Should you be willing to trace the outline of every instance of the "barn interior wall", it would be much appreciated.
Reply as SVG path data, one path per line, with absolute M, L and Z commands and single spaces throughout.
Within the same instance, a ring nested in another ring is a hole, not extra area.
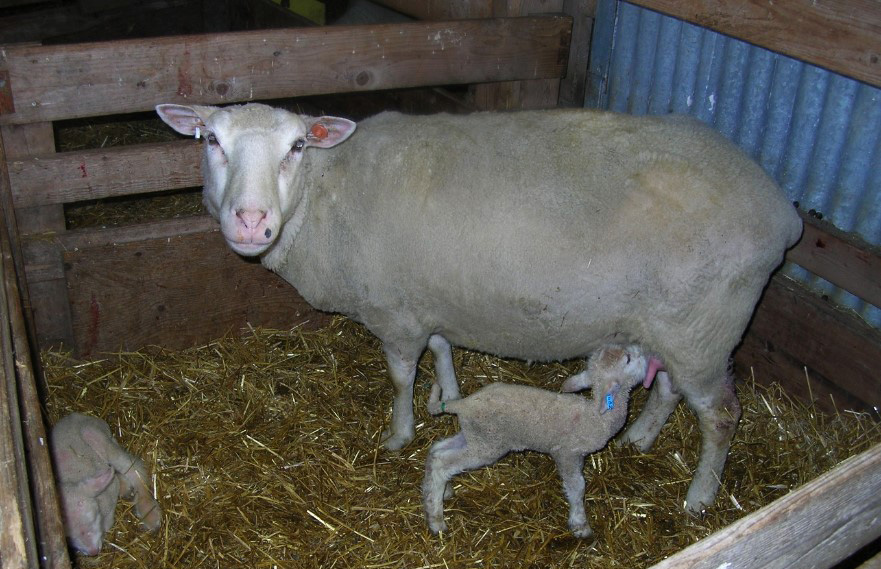
M 621 0 L 601 0 L 598 4 L 592 44 L 586 106 L 636 114 L 689 114 L 717 129 L 760 163 L 802 210 L 828 221 L 843 231 L 854 232 L 873 246 L 881 244 L 881 143 L 881 89 L 719 33 Z M 881 310 L 793 264 L 786 265 L 784 273 L 839 304 L 853 310 L 874 327 L 881 327 Z

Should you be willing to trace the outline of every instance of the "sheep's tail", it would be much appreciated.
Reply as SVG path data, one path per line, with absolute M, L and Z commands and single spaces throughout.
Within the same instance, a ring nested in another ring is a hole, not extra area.
M 455 413 L 454 406 L 456 400 L 441 401 L 441 389 L 438 383 L 433 383 L 427 404 L 427 411 L 432 415 L 439 415 L 445 413 Z

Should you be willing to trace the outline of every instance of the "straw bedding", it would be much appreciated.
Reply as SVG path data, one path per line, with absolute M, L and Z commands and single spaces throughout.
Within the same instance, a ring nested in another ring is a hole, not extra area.
M 534 452 L 509 455 L 497 465 L 455 477 L 456 495 L 445 506 L 450 531 L 440 538 L 429 535 L 422 516 L 420 487 L 426 450 L 432 442 L 455 431 L 455 417 L 426 415 L 425 400 L 433 375 L 430 353 L 422 360 L 416 387 L 417 438 L 401 452 L 387 452 L 378 443 L 390 416 L 391 388 L 378 342 L 360 326 L 340 317 L 322 331 L 251 330 L 182 352 L 152 348 L 79 362 L 60 352 L 42 353 L 49 387 L 48 408 L 51 422 L 74 410 L 105 418 L 122 444 L 144 459 L 154 475 L 154 487 L 165 514 L 159 534 L 142 534 L 127 503 L 122 502 L 101 556 L 76 559 L 80 567 L 146 568 L 433 567 L 546 567 L 645 568 L 801 485 L 845 459 L 881 441 L 877 417 L 847 412 L 830 417 L 792 401 L 779 387 L 761 388 L 750 377 L 738 383 L 744 410 L 717 503 L 703 519 L 690 518 L 680 508 L 696 461 L 699 435 L 691 414 L 681 405 L 648 455 L 616 444 L 586 459 L 587 510 L 597 540 L 584 542 L 571 537 L 566 528 L 567 507 L 552 459 Z M 455 358 L 464 395 L 491 381 L 521 382 L 553 389 L 581 364 L 530 365 L 456 349 Z M 640 407 L 646 396 L 641 388 L 635 393 L 631 413 Z

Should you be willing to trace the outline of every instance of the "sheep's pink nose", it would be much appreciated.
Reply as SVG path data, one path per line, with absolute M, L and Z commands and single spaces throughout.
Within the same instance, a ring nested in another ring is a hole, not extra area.
M 261 227 L 267 216 L 267 212 L 262 210 L 246 210 L 242 209 L 235 212 L 245 230 L 252 235 L 256 234 L 259 230 L 264 229 L 263 233 L 265 238 L 269 239 L 273 233 L 268 227 L 264 228 Z
M 239 210 L 235 213 L 242 221 L 245 227 L 254 230 L 266 216 L 266 212 L 261 210 Z

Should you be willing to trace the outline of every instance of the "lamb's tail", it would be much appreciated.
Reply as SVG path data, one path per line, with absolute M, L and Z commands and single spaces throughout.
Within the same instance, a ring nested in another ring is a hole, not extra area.
M 433 383 L 427 404 L 427 411 L 432 415 L 439 415 L 445 413 L 456 413 L 451 407 L 451 404 L 458 400 L 441 401 L 441 389 L 439 383 Z

